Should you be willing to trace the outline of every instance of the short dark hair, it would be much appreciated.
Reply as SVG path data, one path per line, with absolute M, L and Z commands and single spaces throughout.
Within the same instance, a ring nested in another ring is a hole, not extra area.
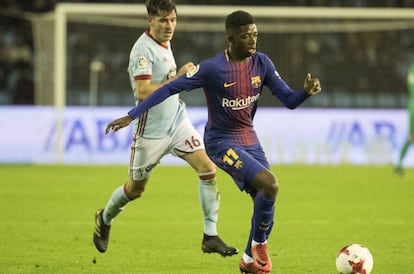
M 234 30 L 234 29 L 244 25 L 253 24 L 254 24 L 254 19 L 252 15 L 247 12 L 240 10 L 238 10 L 228 15 L 225 22 L 225 26 L 226 32 L 229 32 Z
M 147 12 L 149 16 L 160 16 L 164 14 L 168 14 L 174 11 L 176 13 L 177 13 L 175 4 L 173 0 L 147 0 L 146 3 Z

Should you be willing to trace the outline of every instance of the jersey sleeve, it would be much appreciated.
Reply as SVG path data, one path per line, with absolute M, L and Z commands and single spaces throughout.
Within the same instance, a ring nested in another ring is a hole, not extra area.
M 305 101 L 309 96 L 305 90 L 298 90 L 296 91 L 291 89 L 283 79 L 282 79 L 272 61 L 265 55 L 264 56 L 265 85 L 268 86 L 272 94 L 280 100 L 286 107 L 290 109 L 294 109 Z
M 133 80 L 138 80 L 151 79 L 152 71 L 152 65 L 154 62 L 153 57 L 154 59 L 153 54 L 148 47 L 142 47 L 136 46 L 131 53 L 130 58 L 130 65 L 129 69 L 131 76 L 135 79 Z
M 173 94 L 169 90 L 166 85 L 158 89 L 142 101 L 128 112 L 128 114 L 132 119 L 136 119 L 137 118 L 152 107 L 160 103 L 166 99 Z
M 197 65 L 192 69 L 185 74 L 170 82 L 162 86 L 142 101 L 135 107 L 128 112 L 128 115 L 134 120 L 152 107 L 160 103 L 166 99 L 170 96 L 178 93 L 182 91 L 190 91 L 197 88 L 201 87 L 203 84 L 202 78 L 203 80 L 202 74 L 200 70 L 201 65 Z
M 196 66 L 195 66 L 184 75 L 183 75 L 175 80 L 167 84 L 172 91 L 179 91 L 174 93 L 176 93 L 180 92 L 184 90 L 186 91 L 190 91 L 192 90 L 203 86 L 203 78 L 204 80 L 203 74 L 205 74 L 205 69 L 207 66 L 206 67 L 204 63 L 202 63 Z

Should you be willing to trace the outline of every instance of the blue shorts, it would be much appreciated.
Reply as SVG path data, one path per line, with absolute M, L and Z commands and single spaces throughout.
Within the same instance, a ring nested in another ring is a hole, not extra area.
M 256 174 L 263 169 L 269 169 L 269 164 L 265 156 L 263 149 L 260 144 L 258 144 L 251 146 L 242 146 L 231 144 L 224 142 L 219 142 L 214 144 L 206 144 L 206 151 L 211 160 L 220 168 L 229 174 L 233 179 L 241 191 L 245 191 L 248 193 L 254 194 L 257 192 L 251 184 L 251 183 Z

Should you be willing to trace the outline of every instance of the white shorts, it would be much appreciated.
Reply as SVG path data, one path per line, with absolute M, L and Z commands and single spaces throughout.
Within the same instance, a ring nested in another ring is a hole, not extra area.
M 164 138 L 156 139 L 152 139 L 141 137 L 140 136 L 133 140 L 131 147 L 131 154 L 129 171 L 129 175 L 132 180 L 137 181 L 148 178 L 152 170 L 160 161 L 162 157 L 168 154 L 171 154 L 177 157 L 181 157 L 184 155 L 198 150 L 205 149 L 203 141 L 200 135 L 193 126 L 188 118 L 185 118 L 179 125 L 172 135 Z

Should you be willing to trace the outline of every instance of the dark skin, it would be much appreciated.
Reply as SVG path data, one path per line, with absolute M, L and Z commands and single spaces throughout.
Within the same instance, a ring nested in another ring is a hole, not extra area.
M 228 32 L 229 49 L 231 61 L 237 63 L 247 63 L 252 55 L 256 52 L 258 33 L 257 28 L 255 24 L 247 24 Z M 279 188 L 275 175 L 269 169 L 264 169 L 256 174 L 251 183 L 258 193 L 261 193 L 265 198 L 272 199 L 276 198 Z M 310 73 L 308 73 L 304 82 L 304 88 L 308 94 L 313 95 L 319 93 L 321 89 L 319 79 L 312 79 Z
M 229 50 L 230 60 L 235 63 L 245 63 L 249 62 L 251 56 L 256 52 L 256 48 L 258 35 L 256 24 L 247 24 L 249 25 L 244 25 L 227 32 L 229 44 Z M 258 193 L 259 193 L 268 199 L 275 199 L 279 189 L 276 176 L 268 169 L 264 169 L 256 174 L 251 183 Z M 310 73 L 308 73 L 305 78 L 304 83 L 304 90 L 310 95 L 315 95 L 321 91 L 321 86 L 318 78 L 312 78 Z M 106 128 L 105 132 L 107 135 L 110 131 L 115 132 L 124 127 L 128 126 L 133 119 L 127 115 L 109 123 Z
M 255 24 L 248 24 L 235 29 L 228 31 L 229 51 L 229 56 L 231 61 L 235 63 L 245 63 L 249 62 L 251 56 L 256 52 L 256 48 L 258 35 L 257 29 Z M 275 175 L 268 169 L 265 169 L 258 172 L 253 179 L 251 183 L 258 193 L 259 193 L 268 199 L 276 199 L 279 188 Z M 251 193 L 253 199 L 256 193 Z

